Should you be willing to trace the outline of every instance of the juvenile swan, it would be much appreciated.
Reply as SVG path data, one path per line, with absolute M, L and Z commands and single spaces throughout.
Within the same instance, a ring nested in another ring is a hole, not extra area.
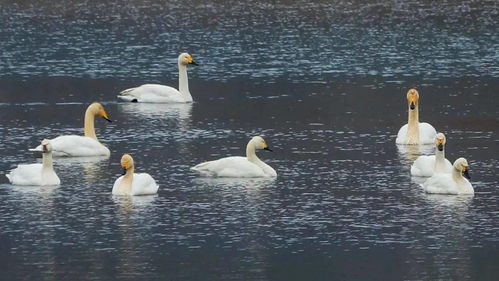
M 468 172 L 469 168 L 467 160 L 464 158 L 459 158 L 454 162 L 453 166 L 453 170 L 451 174 L 445 173 L 435 173 L 423 184 L 426 193 L 445 194 L 463 194 L 470 195 L 474 194 L 474 189 L 469 181 L 470 177 Z
M 56 185 L 60 185 L 60 180 L 53 168 L 52 151 L 52 147 L 50 141 L 45 139 L 41 142 L 42 154 L 42 164 L 33 164 L 19 165 L 8 174 L 6 176 L 9 180 L 11 184 L 16 185 L 41 186 Z
M 119 177 L 115 182 L 112 190 L 112 194 L 117 195 L 151 195 L 156 194 L 159 187 L 156 182 L 149 174 L 145 173 L 134 173 L 134 162 L 132 157 L 128 154 L 124 154 L 121 159 L 121 165 L 123 169 L 123 176 Z
M 109 122 L 111 122 L 103 106 L 99 103 L 96 102 L 89 105 L 85 113 L 84 122 L 84 136 L 70 135 L 63 135 L 50 140 L 53 150 L 54 156 L 80 157 L 81 156 L 109 156 L 110 153 L 109 149 L 99 142 L 95 134 L 94 121 L 94 117 L 98 116 L 103 118 Z M 29 149 L 32 151 L 41 151 L 41 145 L 33 149 Z
M 444 133 L 439 133 L 436 135 L 435 144 L 436 146 L 435 151 L 435 155 L 423 155 L 418 157 L 415 161 L 411 167 L 411 175 L 415 176 L 424 177 L 431 177 L 435 173 L 451 173 L 453 167 L 450 161 L 445 158 L 445 149 L 446 139 Z
M 190 169 L 199 172 L 202 176 L 221 177 L 241 178 L 264 177 L 276 177 L 277 173 L 273 168 L 266 164 L 257 157 L 255 151 L 260 149 L 272 151 L 266 143 L 263 138 L 259 136 L 254 136 L 248 143 L 246 149 L 246 157 L 235 156 L 223 158 L 218 160 L 210 161 L 199 164 Z
M 408 108 L 408 123 L 400 128 L 396 139 L 396 143 L 399 144 L 417 145 L 418 144 L 430 144 L 434 142 L 436 131 L 433 126 L 425 122 L 419 123 L 419 93 L 414 89 L 410 89 L 407 94 Z
M 189 91 L 187 72 L 187 65 L 198 65 L 193 59 L 191 55 L 187 53 L 181 53 L 178 58 L 179 80 L 179 90 L 169 86 L 154 84 L 145 84 L 138 87 L 127 89 L 119 93 L 121 94 L 117 97 L 125 101 L 152 103 L 186 103 L 194 101 Z

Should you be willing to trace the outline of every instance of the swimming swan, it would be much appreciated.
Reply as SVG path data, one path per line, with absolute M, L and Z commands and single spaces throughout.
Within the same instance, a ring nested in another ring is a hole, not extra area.
M 149 174 L 145 173 L 134 173 L 134 162 L 132 157 L 128 154 L 124 154 L 121 159 L 121 165 L 123 168 L 123 176 L 119 177 L 115 182 L 112 190 L 112 194 L 117 195 L 151 195 L 156 194 L 159 187 L 154 180 Z
M 276 177 L 277 173 L 273 168 L 266 164 L 257 157 L 255 151 L 261 149 L 272 151 L 261 136 L 254 136 L 248 143 L 246 149 L 246 157 L 236 156 L 223 158 L 218 160 L 210 161 L 199 164 L 190 169 L 197 172 L 203 176 L 220 177 L 245 178 L 260 177 Z
M 191 55 L 187 53 L 181 53 L 178 58 L 179 80 L 179 90 L 169 86 L 154 84 L 145 84 L 138 87 L 127 89 L 121 92 L 117 97 L 125 101 L 152 103 L 186 103 L 194 101 L 189 91 L 187 72 L 187 65 L 198 65 L 193 59 Z
M 418 107 L 419 101 L 419 93 L 414 89 L 410 89 L 407 94 L 408 108 L 408 124 L 401 127 L 398 133 L 396 140 L 396 144 L 406 144 L 410 145 L 423 144 L 429 144 L 433 143 L 435 138 L 436 132 L 435 128 L 431 125 L 425 122 L 419 123 L 419 111 Z
M 437 133 L 435 143 L 436 146 L 435 151 L 435 155 L 423 155 L 418 157 L 415 161 L 411 167 L 411 175 L 415 176 L 424 177 L 429 177 L 433 175 L 433 173 L 451 173 L 453 167 L 450 161 L 445 158 L 445 149 L 446 139 L 444 133 Z
M 54 156 L 78 157 L 85 156 L 109 156 L 110 153 L 109 149 L 99 142 L 95 134 L 94 121 L 94 117 L 98 116 L 103 118 L 109 122 L 111 122 L 103 106 L 99 103 L 96 102 L 89 105 L 85 113 L 84 124 L 84 136 L 70 135 L 59 136 L 51 140 Z M 41 146 L 29 150 L 32 151 L 41 151 Z
M 469 181 L 470 177 L 468 172 L 469 168 L 467 160 L 464 158 L 460 158 L 455 161 L 453 165 L 453 169 L 451 174 L 445 173 L 435 173 L 423 184 L 426 193 L 443 194 L 463 194 L 470 195 L 474 194 L 474 189 Z
M 39 186 L 58 185 L 60 184 L 60 180 L 53 168 L 52 151 L 52 147 L 50 141 L 45 139 L 41 142 L 42 152 L 42 163 L 19 165 L 8 174 L 6 176 L 9 180 L 11 184 L 16 185 Z

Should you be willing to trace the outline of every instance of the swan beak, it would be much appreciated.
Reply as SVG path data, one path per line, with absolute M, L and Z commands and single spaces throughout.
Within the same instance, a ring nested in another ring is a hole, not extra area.
M 122 175 L 125 175 L 127 170 L 124 166 L 122 170 Z
M 42 148 L 42 153 L 48 153 L 48 150 L 46 145 L 43 145 Z
M 468 171 L 469 171 L 468 167 L 464 167 L 463 172 L 463 176 L 469 180 L 471 180 L 471 178 Z
M 410 104 L 410 109 L 413 110 L 415 109 L 415 104 L 416 103 L 412 102 Z
M 267 151 L 273 152 L 272 148 L 271 150 L 268 146 L 264 148 L 263 149 Z
M 189 64 L 191 64 L 197 66 L 199 65 L 196 61 L 192 60 Z
M 437 147 L 439 151 L 443 151 L 443 144 L 438 144 Z
M 101 115 L 101 117 L 109 122 L 111 122 L 113 121 L 109 119 L 106 112 L 104 110 Z

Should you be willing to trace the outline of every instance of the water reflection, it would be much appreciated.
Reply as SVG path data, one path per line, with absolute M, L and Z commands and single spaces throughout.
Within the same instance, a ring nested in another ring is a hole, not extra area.
M 132 115 L 138 118 L 149 119 L 178 119 L 182 126 L 187 126 L 189 122 L 191 117 L 193 104 L 191 103 L 124 103 L 118 103 L 118 110 L 126 114 Z
M 406 145 L 396 144 L 399 157 L 404 164 L 408 165 L 412 165 L 412 163 L 416 160 L 418 156 L 431 154 L 433 153 L 435 148 L 433 144 L 425 145 Z
M 102 169 L 108 166 L 109 156 L 92 156 L 90 157 L 68 157 L 56 158 L 54 162 L 56 166 L 56 172 L 63 169 L 67 171 L 76 177 L 81 178 L 87 182 L 94 183 L 100 180 L 102 173 Z M 83 174 L 81 173 L 83 170 Z
M 125 214 L 131 213 L 133 211 L 138 211 L 153 207 L 155 201 L 158 197 L 158 195 L 136 196 L 124 196 L 112 195 L 112 200 L 119 208 L 120 213 Z

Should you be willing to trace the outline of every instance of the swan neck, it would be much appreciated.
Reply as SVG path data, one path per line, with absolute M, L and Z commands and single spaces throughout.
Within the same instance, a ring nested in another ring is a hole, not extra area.
M 128 168 L 121 182 L 120 186 L 123 191 L 123 192 L 128 194 L 131 192 L 133 179 L 134 173 L 134 167 Z
M 247 146 L 246 149 L 246 156 L 249 161 L 255 163 L 261 162 L 261 160 L 257 157 L 256 152 L 255 146 L 250 142 Z
M 456 182 L 459 183 L 463 181 L 464 181 L 464 179 L 460 171 L 455 168 L 453 168 L 453 177 Z
M 189 97 L 191 97 L 189 90 L 188 81 L 187 70 L 187 66 L 180 63 L 178 64 L 179 72 L 179 91 L 180 93 Z
M 416 103 L 414 111 L 409 108 L 408 113 L 408 120 L 407 139 L 409 144 L 418 144 L 419 142 L 419 109 L 417 104 Z
M 86 112 L 85 114 L 84 123 L 84 134 L 86 137 L 90 137 L 94 139 L 97 139 L 95 132 L 94 123 L 95 116 L 94 115 L 89 108 Z
M 53 165 L 52 152 L 47 152 L 49 153 L 43 153 L 42 156 L 42 169 L 45 170 L 53 170 Z

